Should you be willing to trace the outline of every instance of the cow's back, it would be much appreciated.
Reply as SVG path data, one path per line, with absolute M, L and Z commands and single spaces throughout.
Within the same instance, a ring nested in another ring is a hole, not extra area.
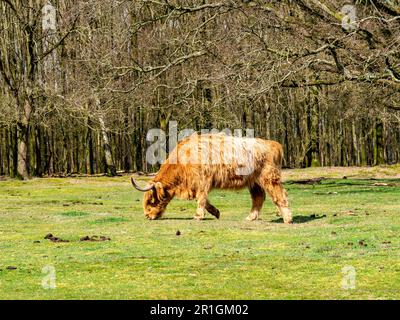
M 207 134 L 199 135 L 195 134 L 179 142 L 177 146 L 170 154 L 166 162 L 169 166 L 173 166 L 177 174 L 181 176 L 180 180 L 184 181 L 187 188 L 195 189 L 200 185 L 204 183 L 211 183 L 213 188 L 219 188 L 238 189 L 255 183 L 259 175 L 263 172 L 275 179 L 280 179 L 280 174 L 282 159 L 282 146 L 278 142 L 266 140 L 258 138 L 236 137 L 223 134 Z

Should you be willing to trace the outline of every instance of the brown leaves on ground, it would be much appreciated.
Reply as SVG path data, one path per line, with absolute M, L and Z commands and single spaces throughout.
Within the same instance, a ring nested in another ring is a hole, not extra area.
M 15 270 L 18 268 L 14 266 L 9 266 L 5 269 L 10 270 Z
M 104 236 L 101 235 L 101 236 L 94 235 L 90 237 L 89 236 L 85 236 L 80 238 L 80 241 L 88 241 L 92 242 L 101 241 L 110 241 L 111 239 L 110 237 Z M 53 234 L 49 233 L 43 238 L 46 239 L 47 239 L 53 242 L 71 242 L 68 240 L 64 240 L 60 238 L 53 236 Z M 35 241 L 35 243 L 40 243 L 39 241 Z
M 69 242 L 69 240 L 64 240 L 60 238 L 54 236 L 50 233 L 48 234 L 43 238 L 46 239 L 47 239 L 53 242 Z
M 79 240 L 82 241 L 90 241 L 94 242 L 99 241 L 109 241 L 112 239 L 110 238 L 105 236 L 101 236 L 93 235 L 92 237 L 86 236 L 83 237 Z

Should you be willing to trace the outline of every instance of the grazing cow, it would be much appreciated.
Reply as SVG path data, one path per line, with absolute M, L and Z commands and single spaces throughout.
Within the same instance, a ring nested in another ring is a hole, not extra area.
M 145 187 L 140 187 L 132 176 L 131 180 L 133 185 L 136 189 L 145 192 L 143 202 L 145 216 L 149 219 L 153 220 L 161 217 L 171 199 L 175 196 L 185 199 L 197 199 L 197 211 L 194 218 L 198 220 L 204 219 L 206 210 L 218 219 L 221 213 L 208 200 L 208 194 L 211 189 L 236 189 L 249 188 L 252 200 L 252 207 L 247 220 L 257 220 L 267 192 L 277 207 L 285 223 L 292 223 L 292 218 L 286 192 L 281 183 L 281 167 L 283 156 L 283 148 L 278 142 L 265 140 L 257 138 L 249 138 L 235 137 L 223 134 L 205 134 L 199 135 L 195 134 L 179 142 L 162 166 L 152 181 Z

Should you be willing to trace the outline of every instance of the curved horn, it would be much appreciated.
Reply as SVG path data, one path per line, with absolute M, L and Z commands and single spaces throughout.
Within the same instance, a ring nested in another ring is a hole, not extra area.
M 148 184 L 148 185 L 144 187 L 140 187 L 137 183 L 133 177 L 131 177 L 131 181 L 133 186 L 138 190 L 144 192 L 148 191 L 154 188 L 154 185 L 150 184 Z

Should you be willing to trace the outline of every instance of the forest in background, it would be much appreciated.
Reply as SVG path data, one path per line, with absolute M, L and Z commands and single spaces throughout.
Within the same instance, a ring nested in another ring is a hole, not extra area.
M 104 173 L 115 175 L 117 171 L 153 171 L 158 169 L 146 163 L 147 131 L 152 128 L 161 128 L 167 132 L 169 121 L 177 121 L 179 129 L 188 128 L 196 129 L 253 128 L 256 136 L 281 142 L 285 146 L 285 167 L 372 165 L 398 163 L 400 157 L 400 0 L 369 0 L 349 1 L 317 0 L 248 1 L 234 0 L 139 0 L 135 1 L 99 0 L 76 1 L 68 0 L 0 0 L 0 174 L 26 179 L 32 176 Z

